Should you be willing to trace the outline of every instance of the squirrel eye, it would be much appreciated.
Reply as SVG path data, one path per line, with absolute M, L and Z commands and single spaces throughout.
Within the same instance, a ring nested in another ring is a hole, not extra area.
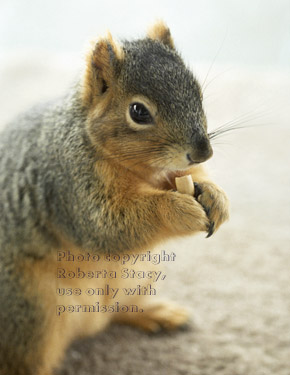
M 130 106 L 129 112 L 132 119 L 135 122 L 142 125 L 143 124 L 149 124 L 153 122 L 153 119 L 150 113 L 146 107 L 143 104 L 139 103 L 132 103 Z

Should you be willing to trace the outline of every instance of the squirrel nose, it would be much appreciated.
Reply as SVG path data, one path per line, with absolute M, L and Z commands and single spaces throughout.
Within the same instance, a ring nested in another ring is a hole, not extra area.
M 190 164 L 205 162 L 207 160 L 213 155 L 213 151 L 209 141 L 207 137 L 203 136 L 204 137 L 198 136 L 200 137 L 195 137 L 192 143 L 192 151 L 188 153 L 187 154 L 186 156 Z

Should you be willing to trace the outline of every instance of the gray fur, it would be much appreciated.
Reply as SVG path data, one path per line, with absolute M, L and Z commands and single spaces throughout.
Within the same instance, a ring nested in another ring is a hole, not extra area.
M 133 240 L 138 243 L 138 226 L 127 225 L 126 217 L 130 212 L 120 212 L 117 218 L 106 202 L 109 197 L 104 195 L 104 185 L 94 168 L 96 162 L 101 155 L 97 153 L 86 131 L 87 111 L 81 104 L 79 83 L 67 96 L 56 101 L 32 109 L 7 126 L 0 136 L 0 294 L 0 342 L 0 375 L 35 375 L 38 365 L 37 360 L 34 368 L 28 367 L 23 360 L 26 351 L 32 350 L 39 345 L 37 334 L 40 330 L 43 313 L 37 301 L 24 299 L 22 291 L 21 276 L 16 271 L 18 263 L 25 258 L 37 259 L 43 258 L 59 245 L 57 232 L 63 234 L 77 246 L 96 252 L 130 250 Z M 118 80 L 125 93 L 145 95 L 157 105 L 161 115 L 165 120 L 169 127 L 163 130 L 167 133 L 167 137 L 178 144 L 189 143 L 201 145 L 206 136 L 204 116 L 197 83 L 192 74 L 186 67 L 177 52 L 155 41 L 146 39 L 124 43 L 125 55 L 124 65 L 120 66 Z M 155 235 L 148 223 L 148 237 Z M 113 198 L 115 191 L 108 191 Z M 22 332 L 17 337 L 14 332 Z M 116 226 L 107 226 L 113 222 Z
M 208 143 L 206 131 L 206 119 L 203 111 L 201 97 L 201 89 L 198 81 L 194 78 L 193 74 L 186 66 L 177 51 L 172 49 L 160 42 L 148 38 L 144 40 L 138 40 L 134 42 L 125 42 L 124 47 L 127 57 L 122 68 L 120 79 L 124 88 L 128 94 L 139 94 L 141 93 L 155 103 L 161 116 L 166 122 L 166 126 L 162 129 L 165 135 L 175 143 L 179 145 L 190 144 L 202 155 L 205 148 L 205 154 L 208 149 Z

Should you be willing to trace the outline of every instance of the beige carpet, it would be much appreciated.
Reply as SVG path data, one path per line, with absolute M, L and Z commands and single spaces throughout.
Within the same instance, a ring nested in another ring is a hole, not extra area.
M 174 251 L 177 255 L 176 261 L 168 266 L 166 281 L 160 294 L 188 308 L 191 314 L 191 323 L 189 329 L 175 333 L 151 335 L 123 326 L 113 326 L 97 336 L 73 344 L 59 375 L 149 375 L 218 375 L 290 375 L 290 367 L 290 178 L 289 157 L 290 153 L 289 76 L 284 72 L 232 70 L 220 76 L 209 85 L 206 95 L 207 110 L 211 129 L 226 122 L 247 114 L 241 118 L 241 124 L 258 124 L 263 126 L 237 131 L 226 137 L 222 137 L 214 143 L 215 155 L 209 164 L 212 176 L 227 192 L 231 202 L 231 219 L 210 240 L 201 235 L 169 243 L 162 248 L 168 251 Z M 73 75 L 74 69 L 69 69 L 56 58 L 53 62 L 45 59 L 42 64 L 31 63 L 29 59 L 3 63 L 1 67 L 0 85 L 1 123 L 39 99 L 47 98 L 61 91 Z M 216 67 L 207 81 L 224 70 Z M 200 75 L 205 75 L 204 67 L 199 67 Z

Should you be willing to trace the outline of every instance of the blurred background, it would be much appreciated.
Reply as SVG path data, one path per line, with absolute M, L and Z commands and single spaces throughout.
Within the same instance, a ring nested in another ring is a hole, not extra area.
M 290 9 L 289 0 L 217 0 L 192 1 L 188 0 L 172 1 L 158 0 L 137 1 L 63 0 L 40 1 L 36 0 L 0 0 L 0 85 L 5 88 L 0 97 L 2 105 L 7 109 L 6 114 L 1 113 L 0 122 L 5 122 L 9 114 L 15 112 L 15 108 L 10 108 L 10 97 L 21 100 L 20 109 L 36 100 L 55 95 L 71 81 L 71 77 L 81 66 L 83 53 L 87 41 L 110 30 L 116 39 L 143 37 L 149 25 L 159 18 L 165 20 L 170 27 L 178 49 L 200 79 L 210 81 L 218 75 L 218 81 L 230 77 L 233 69 L 241 68 L 265 74 L 275 82 L 276 76 L 285 71 L 289 72 L 290 50 Z M 275 93 L 268 93 L 263 96 L 270 95 L 270 101 L 275 100 Z M 24 95 L 28 83 L 30 87 L 29 94 Z M 57 74 L 56 85 L 50 84 Z M 215 99 L 221 97 L 222 93 L 215 93 Z
M 113 327 L 98 337 L 77 343 L 71 348 L 61 374 L 83 374 L 122 375 L 135 374 L 246 375 L 289 375 L 290 331 L 290 245 L 290 169 L 290 109 L 290 0 L 181 0 L 177 1 L 167 0 L 128 1 L 58 0 L 43 1 L 35 0 L 0 0 L 0 127 L 20 112 L 37 102 L 61 95 L 78 75 L 82 65 L 84 49 L 87 41 L 110 30 L 117 40 L 143 37 L 149 25 L 161 17 L 170 27 L 176 46 L 204 87 L 204 103 L 210 130 L 225 124 L 249 127 L 222 136 L 213 142 L 214 156 L 208 165 L 211 175 L 227 192 L 231 203 L 231 219 L 211 238 L 206 240 L 201 235 L 165 244 L 163 248 L 177 252 L 177 262 L 168 266 L 166 283 L 161 294 L 189 308 L 192 320 L 191 329 L 177 334 L 150 336 L 126 327 Z
M 24 2 L 17 0 L 1 0 L 1 55 L 17 51 L 50 53 L 74 53 L 78 55 L 85 41 L 88 37 L 97 35 L 109 29 L 116 36 L 122 38 L 130 38 L 143 35 L 145 30 L 151 22 L 157 18 L 163 18 L 170 25 L 177 44 L 187 59 L 194 61 L 212 61 L 223 39 L 224 45 L 217 61 L 229 63 L 281 68 L 289 67 L 290 54 L 289 37 L 289 0 L 247 0 L 243 1 L 217 0 L 191 1 L 187 0 L 175 1 L 155 0 L 139 1 L 106 1 L 90 0 L 80 1 L 76 0 L 46 1 L 28 0 Z

